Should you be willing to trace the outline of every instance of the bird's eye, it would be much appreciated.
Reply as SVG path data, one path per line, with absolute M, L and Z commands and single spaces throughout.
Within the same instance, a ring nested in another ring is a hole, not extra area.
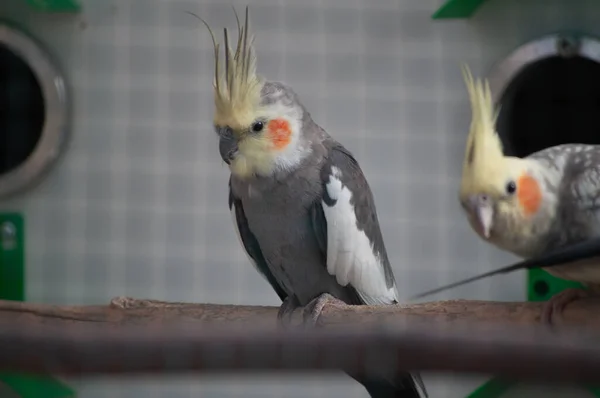
M 506 190 L 507 194 L 511 195 L 515 193 L 517 188 L 515 182 L 513 181 L 509 181 L 506 186 Z
M 257 121 L 251 127 L 253 132 L 258 132 L 262 131 L 264 127 L 264 123 L 261 121 Z

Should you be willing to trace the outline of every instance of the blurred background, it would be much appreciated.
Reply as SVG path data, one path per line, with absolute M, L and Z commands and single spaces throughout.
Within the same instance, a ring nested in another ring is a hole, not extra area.
M 370 182 L 401 298 L 506 264 L 516 259 L 480 241 L 470 229 L 458 203 L 457 193 L 470 112 L 459 65 L 466 61 L 476 75 L 485 75 L 520 45 L 552 32 L 578 30 L 593 36 L 600 32 L 597 0 L 489 0 L 471 18 L 448 20 L 431 18 L 443 0 L 81 0 L 79 13 L 57 15 L 38 11 L 26 0 L 1 0 L 0 17 L 31 35 L 56 62 L 67 83 L 71 112 L 69 135 L 64 152 L 39 182 L 17 194 L 0 199 L 0 212 L 21 212 L 25 220 L 26 276 L 27 301 L 57 304 L 102 304 L 119 295 L 162 300 L 237 304 L 280 305 L 276 295 L 250 264 L 236 237 L 227 206 L 228 169 L 220 159 L 212 126 L 213 47 L 207 30 L 185 11 L 192 11 L 207 20 L 215 30 L 236 27 L 232 4 L 241 12 L 247 3 L 256 39 L 259 73 L 270 79 L 290 83 L 318 123 L 355 154 Z M 199 377 L 196 376 L 67 380 L 81 398 L 178 397 L 244 398 L 367 397 L 364 389 L 343 374 Z M 485 280 L 427 298 L 431 300 L 459 298 L 507 301 L 526 300 L 526 275 L 520 272 Z M 423 374 L 431 398 L 464 398 L 490 376 Z M 525 386 L 504 396 L 591 397 L 587 391 Z M 10 153 L 6 129 L 0 153 Z M 6 90 L 9 73 L 5 67 L 2 90 Z

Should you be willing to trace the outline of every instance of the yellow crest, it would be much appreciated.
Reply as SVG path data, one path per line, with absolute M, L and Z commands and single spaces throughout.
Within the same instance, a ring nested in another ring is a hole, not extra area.
M 467 65 L 462 67 L 463 76 L 469 96 L 472 116 L 463 165 L 463 171 L 461 183 L 461 195 L 481 191 L 488 191 L 498 186 L 499 180 L 504 177 L 504 163 L 505 159 L 501 141 L 495 130 L 495 125 L 498 114 L 494 109 L 491 92 L 488 80 L 474 79 Z
M 249 28 L 248 7 L 246 7 L 245 20 L 244 25 L 240 25 L 240 21 L 234 7 L 238 30 L 238 35 L 235 53 L 230 46 L 227 28 L 224 28 L 225 63 L 223 72 L 219 60 L 220 46 L 208 24 L 202 19 L 196 15 L 192 14 L 206 25 L 213 41 L 215 66 L 213 87 L 215 108 L 214 121 L 215 125 L 228 126 L 235 130 L 246 128 L 254 121 L 255 111 L 260 101 L 260 95 L 262 83 L 256 74 L 256 57 L 253 47 L 254 37 L 248 35 Z

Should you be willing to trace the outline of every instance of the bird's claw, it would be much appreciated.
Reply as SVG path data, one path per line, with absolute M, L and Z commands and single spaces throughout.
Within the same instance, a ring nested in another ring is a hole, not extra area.
M 589 297 L 590 293 L 585 290 L 577 288 L 569 288 L 557 293 L 544 303 L 540 319 L 543 324 L 550 325 L 560 316 L 564 309 L 568 304 L 583 298 Z
M 303 319 L 305 326 L 316 327 L 318 323 L 319 318 L 322 312 L 325 305 L 342 306 L 346 306 L 347 304 L 340 300 L 327 293 L 324 293 L 314 299 L 307 305 L 303 308 Z
M 279 325 L 285 328 L 292 326 L 293 315 L 297 309 L 301 309 L 302 313 L 302 324 L 298 326 L 307 327 L 313 327 L 317 326 L 318 321 L 325 305 L 346 306 L 344 302 L 327 293 L 324 293 L 309 302 L 306 306 L 302 307 L 295 296 L 288 296 L 280 306 L 277 317 L 279 322 Z

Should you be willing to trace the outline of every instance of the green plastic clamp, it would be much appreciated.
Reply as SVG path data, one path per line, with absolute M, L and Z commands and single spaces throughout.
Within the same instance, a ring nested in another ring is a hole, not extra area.
M 475 12 L 486 0 L 448 0 L 432 15 L 432 19 L 466 19 L 471 17 Z
M 81 5 L 75 0 L 27 0 L 30 6 L 34 8 L 39 11 L 46 12 L 79 12 L 81 9 Z
M 25 301 L 25 248 L 24 219 L 22 215 L 17 213 L 0 213 L 0 300 Z M 77 396 L 73 390 L 60 381 L 49 377 L 1 372 L 0 377 L 0 383 L 3 383 L 23 398 L 71 398 Z
M 577 282 L 565 280 L 554 276 L 541 269 L 532 269 L 527 271 L 527 301 L 534 302 L 546 301 L 556 294 L 567 289 L 574 288 L 585 289 L 585 286 Z
M 541 269 L 532 269 L 527 271 L 527 301 L 534 302 L 546 301 L 556 294 L 564 290 L 571 288 L 585 288 L 582 284 L 575 282 L 566 280 L 553 276 Z M 499 398 L 506 392 L 520 383 L 516 381 L 497 378 L 492 378 L 466 397 L 469 398 Z M 596 397 L 600 397 L 600 387 L 592 386 L 584 386 L 590 393 Z

